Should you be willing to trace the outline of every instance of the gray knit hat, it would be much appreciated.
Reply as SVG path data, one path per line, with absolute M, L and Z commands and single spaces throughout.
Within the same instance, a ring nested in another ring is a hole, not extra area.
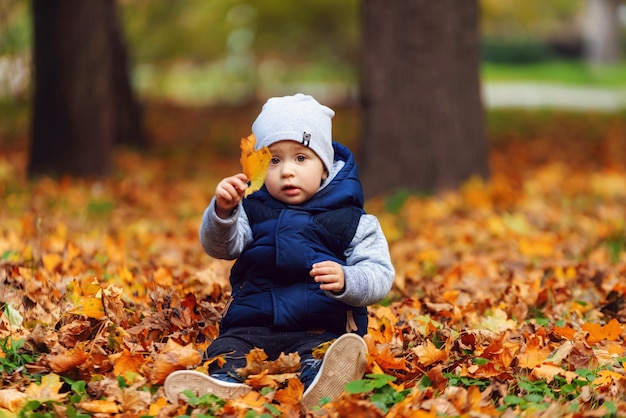
M 332 109 L 321 104 L 311 96 L 299 93 L 293 96 L 275 97 L 269 99 L 264 105 L 261 112 L 252 126 L 252 131 L 256 138 L 256 150 L 282 140 L 292 140 L 300 143 L 312 149 L 320 158 L 329 173 L 332 169 L 334 158 L 334 152 L 332 144 L 332 125 L 331 120 L 335 113 Z

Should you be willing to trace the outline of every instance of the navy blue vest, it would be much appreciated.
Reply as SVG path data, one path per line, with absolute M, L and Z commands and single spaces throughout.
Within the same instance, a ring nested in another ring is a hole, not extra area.
M 352 154 L 342 145 L 334 143 L 336 159 L 342 159 L 345 163 L 344 167 L 326 187 L 303 205 L 291 206 L 272 198 L 264 187 L 244 200 L 243 206 L 249 221 L 253 236 L 253 244 L 243 251 L 231 270 L 232 299 L 221 323 L 222 332 L 231 327 L 261 326 L 286 331 L 322 329 L 341 335 L 353 324 L 357 326 L 356 332 L 363 336 L 367 330 L 367 309 L 363 307 L 353 307 L 327 296 L 309 274 L 313 263 L 329 260 L 345 265 L 344 252 L 351 242 L 362 214 L 363 196 Z

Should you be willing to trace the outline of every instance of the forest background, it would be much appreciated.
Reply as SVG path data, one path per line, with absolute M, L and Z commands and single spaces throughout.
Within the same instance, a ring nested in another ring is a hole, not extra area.
M 2 306 L 0 369 L 0 416 L 160 415 L 201 414 L 261 416 L 297 416 L 298 387 L 281 373 L 257 377 L 258 395 L 230 403 L 208 397 L 182 405 L 168 405 L 159 386 L 166 374 L 179 367 L 201 367 L 197 352 L 216 334 L 216 320 L 228 295 L 227 276 L 229 264 L 205 257 L 197 241 L 198 220 L 220 177 L 239 169 L 239 139 L 246 135 L 264 97 L 297 91 L 309 92 L 336 109 L 335 137 L 358 149 L 360 118 L 358 102 L 359 7 L 358 1 L 264 2 L 263 7 L 224 1 L 153 2 L 120 1 L 132 66 L 133 81 L 141 100 L 151 147 L 148 151 L 117 150 L 115 175 L 100 181 L 46 177 L 30 181 L 26 176 L 30 115 L 30 30 L 28 2 L 8 1 L 2 5 L 0 133 L 0 299 Z M 406 416 L 521 415 L 619 416 L 625 414 L 626 234 L 626 125 L 622 106 L 626 72 L 620 57 L 608 64 L 590 64 L 583 56 L 585 1 L 482 2 L 482 75 L 492 176 L 488 182 L 473 178 L 458 190 L 440 195 L 426 195 L 390 188 L 389 194 L 368 200 L 367 209 L 379 216 L 390 244 L 397 273 L 394 289 L 385 303 L 372 308 L 368 378 L 349 386 L 348 394 L 315 410 L 316 415 Z M 568 98 L 552 109 L 555 87 Z M 525 98 L 533 92 L 546 101 Z M 514 99 L 496 99 L 511 91 Z

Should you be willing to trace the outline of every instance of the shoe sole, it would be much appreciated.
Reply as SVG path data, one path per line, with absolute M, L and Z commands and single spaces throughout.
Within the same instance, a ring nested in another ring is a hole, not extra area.
M 310 411 L 313 407 L 317 406 L 322 398 L 327 397 L 331 399 L 335 399 L 344 392 L 346 384 L 352 381 L 360 379 L 364 376 L 366 370 L 367 362 L 366 355 L 368 351 L 366 343 L 362 338 L 355 334 L 344 334 L 337 339 L 330 347 L 326 353 L 319 371 L 316 377 L 302 397 L 301 404 L 305 411 Z
M 175 404 L 181 399 L 186 401 L 187 397 L 181 392 L 188 390 L 194 393 L 198 398 L 205 394 L 210 393 L 222 399 L 230 399 L 237 398 L 251 391 L 251 387 L 243 384 L 230 382 L 221 381 L 199 372 L 191 370 L 180 370 L 172 373 L 165 379 L 164 386 L 166 397 L 170 403 Z

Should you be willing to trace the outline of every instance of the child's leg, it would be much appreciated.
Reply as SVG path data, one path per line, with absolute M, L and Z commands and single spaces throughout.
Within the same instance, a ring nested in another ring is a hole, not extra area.
M 249 353 L 255 346 L 246 338 L 239 335 L 245 331 L 238 332 L 234 332 L 228 333 L 219 337 L 212 342 L 207 349 L 204 355 L 204 361 L 217 357 L 221 357 L 227 362 L 220 366 L 216 360 L 209 365 L 209 373 L 210 375 L 221 380 L 233 382 L 241 382 L 242 380 L 235 370 L 246 366 L 246 362 L 245 355 Z
M 236 372 L 237 368 L 244 367 L 246 362 L 245 356 L 254 346 L 247 337 L 241 338 L 240 334 L 247 335 L 246 330 L 236 330 L 237 332 L 224 334 L 213 341 L 204 355 L 205 360 L 220 356 L 227 361 L 221 368 L 215 361 L 209 368 L 209 375 L 192 370 L 181 370 L 171 373 L 164 382 L 164 387 L 167 399 L 172 403 L 178 402 L 179 398 L 185 398 L 183 391 L 189 390 L 199 397 L 205 394 L 210 393 L 224 399 L 236 398 L 250 391 L 250 387 L 242 383 Z

